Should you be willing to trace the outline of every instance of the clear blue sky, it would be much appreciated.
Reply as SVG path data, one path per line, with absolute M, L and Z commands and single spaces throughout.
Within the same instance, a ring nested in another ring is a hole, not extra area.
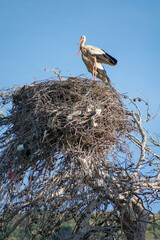
M 58 67 L 62 70 L 62 74 L 76 76 L 84 73 L 91 77 L 81 59 L 80 55 L 76 57 L 79 48 L 77 44 L 82 34 L 87 36 L 87 44 L 99 47 L 103 49 L 117 59 L 119 63 L 114 67 L 104 66 L 112 82 L 117 90 L 122 93 L 127 93 L 132 97 L 140 96 L 138 91 L 142 91 L 150 100 L 152 112 L 150 113 L 155 113 L 160 104 L 160 0 L 113 0 L 78 0 L 1 0 L 0 2 L 0 88 L 5 86 L 30 84 L 36 78 L 40 80 L 51 77 L 53 73 L 48 73 L 43 71 L 43 67 L 54 68 Z M 154 124 L 150 124 L 152 132 L 160 132 L 160 117 L 158 117 Z

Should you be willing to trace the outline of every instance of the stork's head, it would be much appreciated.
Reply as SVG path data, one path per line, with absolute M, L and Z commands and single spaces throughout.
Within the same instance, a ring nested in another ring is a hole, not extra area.
M 83 35 L 80 40 L 78 44 L 79 45 L 81 43 L 85 43 L 86 39 L 86 36 Z

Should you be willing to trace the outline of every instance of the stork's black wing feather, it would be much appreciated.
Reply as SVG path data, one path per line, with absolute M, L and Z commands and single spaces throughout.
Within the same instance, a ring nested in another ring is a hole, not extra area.
M 97 59 L 105 61 L 109 61 L 107 62 L 110 63 L 112 65 L 116 65 L 117 64 L 117 60 L 113 57 L 107 53 L 103 50 L 101 50 L 105 53 L 103 54 L 97 54 L 95 55 Z
M 97 72 L 107 79 L 107 82 L 110 83 L 111 82 L 108 76 L 107 75 L 105 70 L 103 69 L 104 70 L 97 68 Z M 100 79 L 101 79 L 101 78 L 100 77 Z M 102 78 L 102 80 L 103 80 L 103 79 Z
M 106 72 L 107 71 L 97 68 L 97 72 L 101 74 L 102 76 L 107 77 Z

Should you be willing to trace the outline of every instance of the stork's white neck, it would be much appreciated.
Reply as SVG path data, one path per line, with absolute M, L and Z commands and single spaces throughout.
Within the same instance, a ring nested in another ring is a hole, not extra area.
M 81 50 L 84 45 L 86 40 L 85 39 L 81 42 L 80 47 Z

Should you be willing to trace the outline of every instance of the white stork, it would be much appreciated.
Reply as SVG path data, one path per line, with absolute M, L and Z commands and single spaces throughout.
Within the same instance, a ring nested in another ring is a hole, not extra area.
M 78 51 L 77 55 L 81 52 L 89 59 L 91 60 L 93 67 L 92 73 L 93 77 L 93 80 L 96 79 L 96 75 L 95 74 L 97 70 L 97 63 L 103 63 L 108 64 L 112 66 L 116 65 L 117 61 L 116 59 L 108 54 L 103 50 L 99 48 L 89 45 L 84 45 L 84 44 L 86 41 L 86 37 L 83 35 L 80 40 L 78 44 L 78 46 L 81 42 L 79 53 Z

